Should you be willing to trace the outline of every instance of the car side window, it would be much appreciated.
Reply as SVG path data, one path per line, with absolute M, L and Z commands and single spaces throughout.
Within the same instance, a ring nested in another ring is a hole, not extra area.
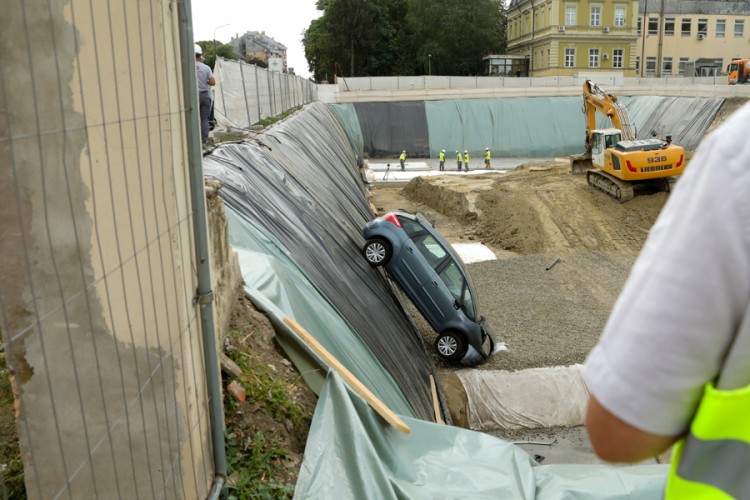
M 455 261 L 451 261 L 439 274 L 440 278 L 449 290 L 454 299 L 461 301 L 462 292 L 464 279 L 462 274 Z
M 417 222 L 411 219 L 404 217 L 399 217 L 399 221 L 400 221 L 404 230 L 410 238 L 414 238 L 420 234 L 426 232 L 425 228 Z
M 435 269 L 443 262 L 448 255 L 446 251 L 432 235 L 428 234 L 426 236 L 415 239 L 414 240 L 415 245 L 431 267 Z
M 473 297 L 468 286 L 465 286 L 464 289 L 463 299 L 461 302 L 463 306 L 465 315 L 471 320 L 474 321 L 476 320 L 476 313 L 474 301 Z

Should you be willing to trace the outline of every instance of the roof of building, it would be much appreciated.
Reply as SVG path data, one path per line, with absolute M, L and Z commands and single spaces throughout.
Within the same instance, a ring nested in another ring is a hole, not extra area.
M 240 39 L 244 40 L 245 50 L 249 52 L 280 51 L 286 51 L 287 47 L 268 36 L 264 32 L 252 31 L 248 31 L 235 40 L 239 41 Z
M 639 13 L 661 13 L 662 11 L 666 14 L 703 14 L 710 15 L 714 14 L 725 15 L 750 15 L 750 2 L 743 0 L 650 0 L 646 2 L 643 1 L 639 2 Z

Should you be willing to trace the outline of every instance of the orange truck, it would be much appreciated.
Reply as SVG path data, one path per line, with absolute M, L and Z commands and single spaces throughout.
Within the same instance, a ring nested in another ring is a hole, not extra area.
M 730 85 L 750 83 L 750 59 L 742 59 L 736 58 L 731 61 L 727 68 L 728 78 L 728 84 Z

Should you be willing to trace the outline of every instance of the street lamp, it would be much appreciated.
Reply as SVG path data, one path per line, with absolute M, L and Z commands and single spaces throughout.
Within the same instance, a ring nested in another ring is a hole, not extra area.
M 432 55 L 430 54 L 428 54 L 428 75 L 431 76 L 431 59 Z
M 231 22 L 227 24 L 221 25 L 215 28 L 214 31 L 213 41 L 214 43 L 214 59 L 216 59 L 217 46 L 216 33 L 218 29 L 231 25 Z

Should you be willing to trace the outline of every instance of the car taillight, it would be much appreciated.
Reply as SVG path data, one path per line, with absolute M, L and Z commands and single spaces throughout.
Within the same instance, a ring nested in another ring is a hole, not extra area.
M 630 161 L 628 160 L 626 160 L 626 164 L 629 171 L 634 173 L 638 170 L 633 167 L 632 166 Z
M 390 222 L 400 228 L 402 225 L 396 214 L 391 212 L 391 213 L 386 214 L 384 217 L 385 220 Z
M 681 155 L 679 160 L 676 166 L 678 168 L 682 166 L 684 158 L 684 155 Z

